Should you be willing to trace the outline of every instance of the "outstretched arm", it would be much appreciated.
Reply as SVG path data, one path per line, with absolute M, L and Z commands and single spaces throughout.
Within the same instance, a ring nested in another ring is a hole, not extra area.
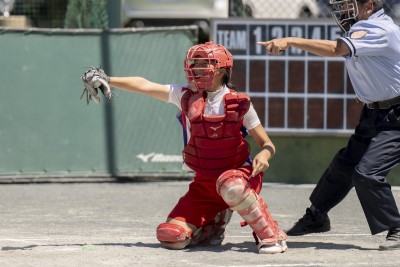
M 167 102 L 169 97 L 169 88 L 165 85 L 152 82 L 142 77 L 110 77 L 110 86 L 130 92 L 134 93 L 143 94 L 147 95 L 159 100 Z
M 269 166 L 269 162 L 268 161 L 272 158 L 275 153 L 275 147 L 261 124 L 259 124 L 259 125 L 249 131 L 251 135 L 254 140 L 262 150 L 254 157 L 253 162 L 253 169 L 252 176 L 256 175 L 261 172 L 266 170 Z
M 259 45 L 265 46 L 268 54 L 279 54 L 283 51 L 290 47 L 296 48 L 321 56 L 326 56 L 331 57 L 348 55 L 350 52 L 349 48 L 341 41 L 307 39 L 294 37 L 287 37 L 285 38 L 273 39 L 269 41 L 263 42 L 258 42 Z

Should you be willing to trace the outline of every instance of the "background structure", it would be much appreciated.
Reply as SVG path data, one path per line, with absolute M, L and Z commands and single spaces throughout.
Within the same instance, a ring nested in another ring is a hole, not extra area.
M 50 178 L 83 177 L 141 178 L 145 177 L 186 178 L 192 175 L 181 171 L 181 129 L 175 117 L 176 108 L 145 97 L 119 92 L 114 100 L 86 106 L 85 101 L 78 101 L 82 88 L 80 77 L 87 66 L 102 66 L 111 76 L 139 75 L 161 83 L 185 83 L 182 64 L 185 51 L 194 44 L 211 39 L 226 46 L 233 53 L 235 61 L 233 80 L 240 90 L 250 95 L 263 123 L 279 150 L 265 178 L 268 182 L 311 183 L 316 181 L 337 150 L 345 144 L 357 121 L 361 103 L 357 102 L 340 58 L 320 58 L 293 49 L 278 57 L 267 56 L 262 48 L 255 45 L 256 41 L 287 35 L 333 39 L 341 33 L 330 18 L 328 1 L 262 1 L 250 0 L 180 1 L 166 0 L 162 9 L 159 0 L 144 1 L 44 0 L 0 0 L 0 47 L 2 54 L 0 91 L 4 93 L 0 103 L 0 145 L 3 149 L 0 159 L 0 180 L 4 182 L 14 181 L 41 180 Z M 396 19 L 400 18 L 398 0 L 386 0 L 385 10 Z M 395 169 L 388 178 L 395 184 L 400 184 L 399 170 Z M 191 14 L 191 19 L 182 14 Z

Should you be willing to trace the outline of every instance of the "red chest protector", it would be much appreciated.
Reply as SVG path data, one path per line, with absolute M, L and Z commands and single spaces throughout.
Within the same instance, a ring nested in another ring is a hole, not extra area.
M 244 139 L 240 129 L 243 124 L 243 118 L 250 106 L 250 100 L 248 96 L 242 93 L 238 93 L 232 90 L 224 96 L 224 106 L 225 114 L 209 116 L 204 114 L 206 94 L 199 93 L 195 94 L 189 90 L 183 96 L 181 100 L 182 113 L 189 119 L 191 126 L 191 137 L 187 144 L 183 150 L 183 158 L 185 163 L 193 170 L 203 175 L 217 177 L 223 172 L 229 169 L 234 169 L 244 165 L 250 154 L 250 146 Z

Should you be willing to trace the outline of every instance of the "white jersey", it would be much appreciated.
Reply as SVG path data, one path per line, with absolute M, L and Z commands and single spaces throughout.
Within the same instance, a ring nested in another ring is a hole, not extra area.
M 222 89 L 216 92 L 208 92 L 206 100 L 205 111 L 204 110 L 205 115 L 223 115 L 225 111 L 224 109 L 223 100 L 224 95 L 230 92 L 228 88 L 225 85 Z M 181 89 L 187 86 L 173 84 L 175 85 L 168 85 L 169 89 L 170 89 L 169 94 L 169 103 L 175 104 L 181 111 L 181 98 L 185 91 Z M 247 130 L 251 130 L 257 126 L 261 123 L 255 110 L 251 103 L 249 110 L 245 115 L 243 119 L 243 125 Z M 186 125 L 191 125 L 188 121 Z
M 368 103 L 391 99 L 400 95 L 400 27 L 394 23 L 390 17 L 384 14 L 384 10 L 382 9 L 373 14 L 366 20 L 362 20 L 354 24 L 351 28 L 347 37 L 343 37 L 338 39 L 346 44 L 350 50 L 350 54 L 346 57 L 346 67 L 355 92 L 358 98 L 364 103 Z

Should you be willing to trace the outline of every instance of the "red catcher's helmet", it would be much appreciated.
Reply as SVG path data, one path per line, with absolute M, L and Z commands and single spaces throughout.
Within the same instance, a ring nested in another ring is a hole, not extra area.
M 217 69 L 220 68 L 231 69 L 233 65 L 233 59 L 231 54 L 224 46 L 210 42 L 206 42 L 206 43 L 193 46 L 187 52 L 186 56 L 184 60 L 184 70 L 186 73 L 186 77 L 189 84 L 190 89 L 194 92 L 210 89 L 213 83 L 214 77 Z

